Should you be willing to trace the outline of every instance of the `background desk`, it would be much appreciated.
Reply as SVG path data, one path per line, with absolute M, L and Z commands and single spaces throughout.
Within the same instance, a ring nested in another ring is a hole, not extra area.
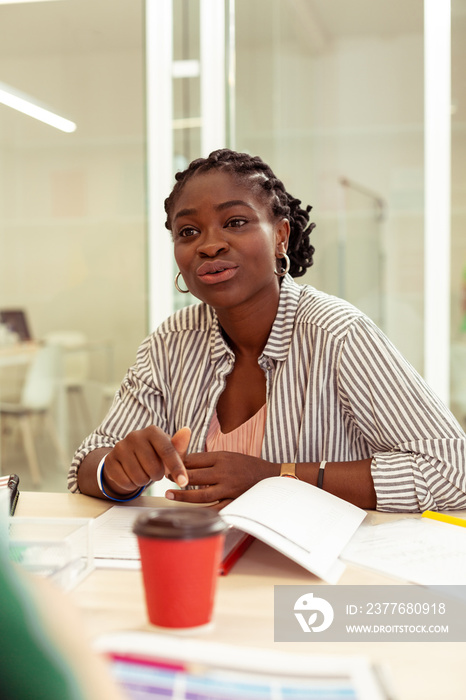
M 29 364 L 33 358 L 39 347 L 37 343 L 30 341 L 32 342 L 25 342 L 12 345 L 0 346 L 0 367 L 8 367 Z
M 375 661 L 389 664 L 399 700 L 438 700 L 442 698 L 466 698 L 464 663 L 466 656 L 466 643 L 369 643 L 273 643 L 273 603 L 274 585 L 319 584 L 319 580 L 296 564 L 261 542 L 255 541 L 227 577 L 220 577 L 216 601 L 214 629 L 197 638 L 207 641 L 275 649 L 298 653 L 351 654 L 366 655 Z M 96 570 L 69 595 L 83 613 L 91 637 L 110 632 L 126 630 L 150 631 L 152 627 L 147 623 L 141 577 L 139 571 Z M 111 504 L 85 496 L 67 494 L 21 493 L 17 510 L 17 516 L 52 517 L 96 517 L 109 508 Z M 381 574 L 348 566 L 339 584 L 394 585 L 399 583 Z M 129 504 L 143 506 L 172 505 L 164 499 L 144 496 Z M 387 515 L 372 512 L 368 515 L 374 523 L 401 518 L 400 514 Z
M 65 345 L 66 336 L 62 334 L 63 344 L 50 337 L 50 342 L 37 343 L 32 341 L 0 346 L 0 395 L 1 417 L 3 424 L 20 426 L 23 439 L 21 445 L 5 438 L 3 473 L 16 472 L 22 477 L 21 457 L 26 453 L 29 471 L 27 484 L 30 488 L 40 486 L 41 477 L 46 476 L 49 491 L 54 491 L 53 475 L 59 473 L 66 475 L 74 451 L 84 438 L 103 418 L 118 387 L 111 384 L 113 377 L 113 345 L 109 342 L 83 342 Z M 91 378 L 91 355 L 96 355 L 102 365 L 100 373 L 101 380 Z M 35 426 L 39 415 L 42 421 L 41 427 L 48 440 L 42 443 Z

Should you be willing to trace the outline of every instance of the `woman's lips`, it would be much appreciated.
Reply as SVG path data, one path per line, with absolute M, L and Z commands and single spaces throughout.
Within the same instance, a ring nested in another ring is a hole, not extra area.
M 213 262 L 205 262 L 198 268 L 197 273 L 198 277 L 202 283 L 209 285 L 227 281 L 236 275 L 238 267 L 232 263 L 225 261 L 217 261 Z

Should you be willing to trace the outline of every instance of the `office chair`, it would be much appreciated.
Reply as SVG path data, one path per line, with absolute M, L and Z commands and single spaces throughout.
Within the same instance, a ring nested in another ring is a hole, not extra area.
M 60 380 L 63 384 L 71 403 L 74 399 L 77 415 L 82 425 L 81 433 L 85 434 L 90 430 L 92 423 L 89 407 L 86 400 L 85 387 L 89 379 L 90 363 L 90 354 L 87 345 L 87 338 L 84 333 L 77 331 L 54 331 L 46 334 L 44 340 L 46 344 L 58 346 L 62 349 L 62 360 L 63 372 Z
M 37 453 L 34 442 L 34 418 L 39 417 L 44 419 L 44 424 L 57 451 L 60 460 L 65 466 L 68 461 L 65 451 L 60 441 L 51 411 L 60 376 L 61 361 L 59 348 L 55 346 L 44 346 L 38 350 L 27 371 L 19 402 L 0 402 L 0 417 L 5 417 L 17 419 L 20 426 L 25 450 L 32 479 L 34 486 L 40 486 L 41 478 Z

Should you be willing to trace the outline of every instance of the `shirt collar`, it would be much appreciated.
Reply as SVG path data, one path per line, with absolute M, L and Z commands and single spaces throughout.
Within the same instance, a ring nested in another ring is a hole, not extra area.
M 262 355 L 281 361 L 285 360 L 289 351 L 301 289 L 300 285 L 296 284 L 288 273 L 282 280 L 277 313 L 270 334 Z M 212 316 L 211 356 L 214 363 L 226 354 L 235 355 L 224 338 L 221 329 L 216 313 L 211 309 Z
M 214 310 L 208 307 L 212 315 L 211 349 L 211 356 L 214 363 L 226 355 L 230 355 L 234 359 L 234 353 L 224 338 L 220 324 L 217 315 Z
M 280 291 L 279 303 L 277 313 L 270 334 L 263 352 L 263 355 L 277 360 L 284 361 L 288 355 L 295 323 L 295 319 L 300 295 L 302 290 L 300 285 L 296 284 L 291 276 L 288 273 L 282 280 Z

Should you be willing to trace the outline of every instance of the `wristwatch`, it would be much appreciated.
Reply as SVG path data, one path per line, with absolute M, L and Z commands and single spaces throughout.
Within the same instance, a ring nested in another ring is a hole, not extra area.
M 294 463 L 282 463 L 281 466 L 280 472 L 280 476 L 288 477 L 293 478 L 299 480 L 295 472 L 296 468 L 296 464 Z

